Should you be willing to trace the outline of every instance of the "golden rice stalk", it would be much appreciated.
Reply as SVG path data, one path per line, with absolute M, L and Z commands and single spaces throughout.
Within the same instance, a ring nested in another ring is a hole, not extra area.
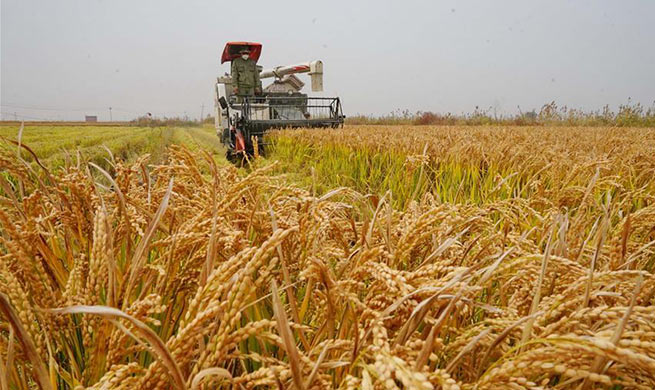
M 127 301 L 137 277 L 142 270 L 144 258 L 143 256 L 157 227 L 161 218 L 166 210 L 172 192 L 173 184 L 173 178 L 170 178 L 166 192 L 156 213 L 150 223 L 147 230 L 137 246 L 130 262 L 130 271 L 124 294 L 125 299 L 123 303 L 125 309 Z
M 117 309 L 104 306 L 93 306 L 78 305 L 69 307 L 54 309 L 48 309 L 47 311 L 54 314 L 90 314 L 108 318 L 118 318 L 128 320 L 135 328 L 140 336 L 147 340 L 158 358 L 168 369 L 177 389 L 184 390 L 187 388 L 180 369 L 165 344 L 150 327 L 137 319 Z
M 16 336 L 20 341 L 24 351 L 32 367 L 34 378 L 38 385 L 43 390 L 48 390 L 52 389 L 50 382 L 48 373 L 41 357 L 37 350 L 33 340 L 29 334 L 25 329 L 21 321 L 12 307 L 8 298 L 5 294 L 0 293 L 0 310 L 4 316 L 10 323 L 16 334 Z
M 211 377 L 225 379 L 232 379 L 230 372 L 223 368 L 217 367 L 208 368 L 201 371 L 192 378 L 190 389 L 193 390 L 200 390 L 201 382 L 207 378 Z
M 288 322 L 284 308 L 279 297 L 279 294 L 276 282 L 272 281 L 271 285 L 272 293 L 273 307 L 278 328 L 279 333 L 284 343 L 284 347 L 287 353 L 292 374 L 293 382 L 296 388 L 300 390 L 304 390 L 305 386 L 302 379 L 302 371 L 300 359 L 295 341 Z

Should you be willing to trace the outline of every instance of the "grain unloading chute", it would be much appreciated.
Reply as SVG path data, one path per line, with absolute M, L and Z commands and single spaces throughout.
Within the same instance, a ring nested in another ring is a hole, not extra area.
M 343 125 L 344 119 L 340 99 L 336 97 L 311 97 L 301 92 L 305 84 L 297 75 L 307 73 L 310 77 L 312 92 L 321 92 L 323 88 L 323 62 L 318 60 L 292 65 L 280 66 L 264 70 L 257 64 L 257 70 L 260 79 L 273 78 L 273 82 L 261 90 L 261 94 L 246 96 L 237 96 L 234 91 L 236 84 L 229 73 L 219 77 L 215 86 L 216 127 L 217 132 L 228 149 L 228 158 L 232 159 L 240 154 L 252 154 L 254 149 L 253 140 L 257 139 L 261 150 L 263 150 L 263 136 L 267 130 L 274 128 L 303 127 L 315 128 L 320 127 L 339 127 Z M 261 54 L 261 44 L 249 42 L 228 42 L 221 57 L 222 63 L 235 60 L 244 47 L 249 49 L 251 59 L 256 62 Z
M 283 79 L 284 76 L 304 73 L 308 73 L 311 78 L 311 88 L 312 92 L 323 92 L 323 63 L 319 60 L 287 66 L 281 66 L 271 69 L 260 71 L 260 79 L 274 77 L 278 80 Z

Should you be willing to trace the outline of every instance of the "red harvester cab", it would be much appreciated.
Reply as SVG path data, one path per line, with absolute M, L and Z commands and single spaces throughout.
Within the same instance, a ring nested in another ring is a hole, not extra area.
M 262 46 L 260 43 L 250 42 L 228 42 L 226 44 L 221 57 L 221 64 L 231 61 L 236 58 L 240 56 L 240 51 L 246 46 L 250 51 L 250 58 L 256 62 L 257 62 L 261 54 Z

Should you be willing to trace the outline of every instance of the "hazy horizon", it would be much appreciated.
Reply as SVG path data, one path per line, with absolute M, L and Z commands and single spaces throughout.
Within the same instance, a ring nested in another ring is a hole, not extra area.
M 19 119 L 82 120 L 85 114 L 109 120 L 109 106 L 114 120 L 126 120 L 150 112 L 157 116 L 187 116 L 194 118 L 213 112 L 212 84 L 217 76 L 230 70 L 228 64 L 220 65 L 220 54 L 226 41 L 245 40 L 261 42 L 264 48 L 259 63 L 266 68 L 317 59 L 324 60 L 324 96 L 341 96 L 346 115 L 366 114 L 379 115 L 399 110 L 461 113 L 490 108 L 501 115 L 536 109 L 553 100 L 560 105 L 597 111 L 607 104 L 613 109 L 630 100 L 651 107 L 655 99 L 655 22 L 655 2 L 646 0 L 617 1 L 434 1 L 376 2 L 372 1 L 316 3 L 300 2 L 250 2 L 247 10 L 239 7 L 239 2 L 185 1 L 63 0 L 55 2 L 40 0 L 2 0 L 0 7 L 0 101 L 3 120 Z

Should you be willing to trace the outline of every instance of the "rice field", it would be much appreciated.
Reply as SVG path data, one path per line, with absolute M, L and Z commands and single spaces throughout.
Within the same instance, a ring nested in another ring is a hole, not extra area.
M 320 192 L 335 186 L 348 186 L 365 193 L 382 193 L 391 189 L 398 206 L 403 207 L 428 192 L 445 202 L 478 204 L 492 201 L 519 198 L 535 202 L 552 201 L 546 207 L 575 207 L 579 199 L 569 199 L 577 194 L 582 195 L 594 176 L 599 176 L 592 190 L 597 197 L 608 191 L 619 197 L 629 196 L 638 204 L 643 196 L 655 194 L 655 128 L 580 127 L 422 126 L 349 126 L 341 130 L 303 130 L 287 131 L 274 138 L 276 157 L 285 167 L 279 172 L 290 171 L 306 185 L 312 185 Z
M 0 140 L 18 140 L 19 131 L 21 134 L 21 142 L 29 147 L 44 164 L 50 167 L 58 167 L 77 160 L 78 152 L 81 159 L 108 167 L 105 159 L 110 158 L 109 152 L 116 158 L 125 161 L 132 161 L 146 153 L 150 154 L 154 161 L 161 161 L 164 157 L 167 146 L 174 144 L 184 145 L 192 149 L 204 149 L 217 154 L 224 154 L 223 149 L 215 135 L 214 127 L 156 127 L 106 126 L 44 125 L 34 126 L 26 125 L 21 133 L 19 126 L 0 126 Z M 27 150 L 23 150 L 22 155 L 29 162 L 34 162 L 33 156 Z
M 338 130 L 286 130 L 273 134 L 267 156 L 242 169 L 225 164 L 202 142 L 154 142 L 168 147 L 161 154 L 105 157 L 105 165 L 58 162 L 25 133 L 23 141 L 52 165 L 35 166 L 18 158 L 15 144 L 5 143 L 0 149 L 0 389 L 653 389 L 655 383 L 655 128 L 347 126 Z

